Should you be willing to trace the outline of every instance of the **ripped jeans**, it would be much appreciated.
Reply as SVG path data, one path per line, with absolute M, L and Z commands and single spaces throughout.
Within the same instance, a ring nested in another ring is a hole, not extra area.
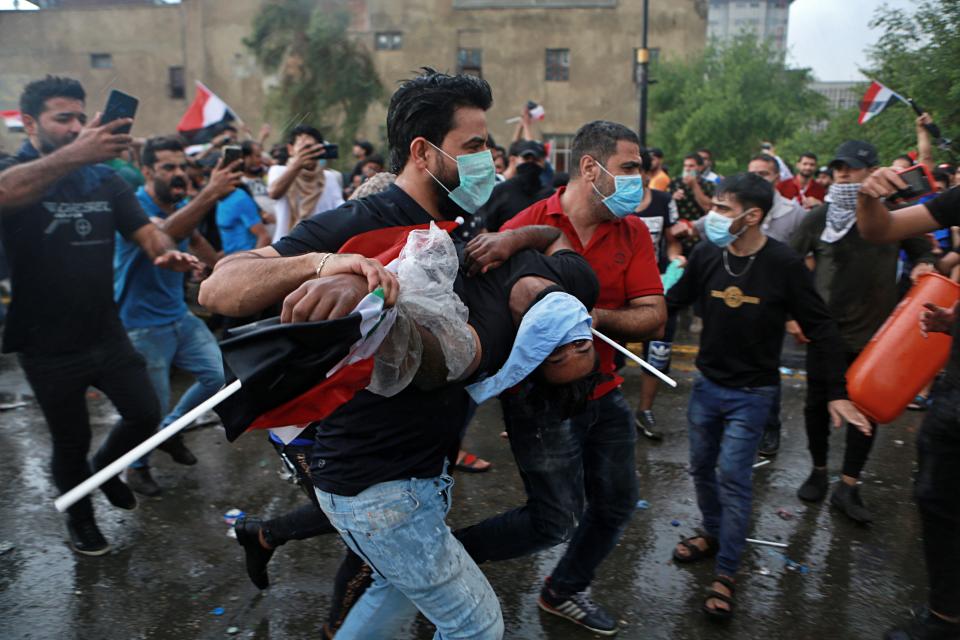
M 399 480 L 377 484 L 354 496 L 342 496 L 316 490 L 319 504 L 346 544 L 368 564 L 374 572 L 373 583 L 351 610 L 336 636 L 340 640 L 395 637 L 413 618 L 413 605 L 437 627 L 435 640 L 452 639 L 500 640 L 504 630 L 499 601 L 485 576 L 452 534 L 444 519 L 451 505 L 453 479 L 444 473 L 434 478 Z

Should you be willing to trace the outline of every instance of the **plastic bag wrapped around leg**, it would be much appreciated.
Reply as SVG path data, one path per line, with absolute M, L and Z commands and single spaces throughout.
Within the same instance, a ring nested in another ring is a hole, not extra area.
M 396 324 L 378 351 L 373 376 L 368 389 L 380 395 L 392 396 L 408 385 L 419 367 L 422 348 L 420 337 L 412 323 L 416 323 L 431 332 L 437 339 L 443 352 L 449 380 L 458 380 L 475 357 L 476 345 L 467 325 L 469 311 L 453 290 L 459 267 L 457 253 L 449 235 L 432 223 L 430 229 L 411 231 L 395 267 L 400 286 L 400 292 L 397 304 L 399 314 Z

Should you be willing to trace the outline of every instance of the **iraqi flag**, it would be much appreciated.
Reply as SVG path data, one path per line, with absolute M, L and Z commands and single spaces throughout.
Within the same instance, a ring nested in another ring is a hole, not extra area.
M 177 130 L 192 143 L 206 142 L 215 135 L 216 125 L 238 119 L 236 115 L 227 104 L 202 83 L 197 80 L 196 85 L 196 95 L 193 101 L 177 126 Z
M 873 81 L 867 90 L 861 102 L 858 123 L 862 125 L 885 109 L 893 100 L 899 100 L 906 102 L 904 98 L 887 87 L 875 81 Z
M 2 110 L 0 114 L 8 131 L 13 132 L 23 131 L 23 124 L 20 111 L 14 110 Z
M 248 430 L 303 425 L 325 418 L 369 384 L 374 362 L 373 356 L 394 323 L 396 311 L 383 305 L 382 289 L 365 296 L 350 315 L 335 320 L 281 324 L 277 317 L 233 329 L 221 345 L 228 384 L 236 379 L 242 381 L 240 390 L 219 404 L 215 410 L 223 422 L 228 440 L 233 441 Z
M 233 329 L 220 344 L 229 384 L 234 378 L 242 381 L 241 389 L 214 408 L 223 422 L 229 442 L 251 429 L 271 429 L 284 441 L 291 439 L 305 426 L 328 416 L 371 382 L 374 355 L 395 322 L 396 309 L 383 307 L 382 293 L 379 289 L 364 298 L 348 317 L 328 321 L 282 324 L 274 318 Z M 430 228 L 428 224 L 377 229 L 354 236 L 341 247 L 340 253 L 359 253 L 387 264 L 398 258 L 411 230 Z M 436 224 L 447 233 L 457 227 L 457 223 L 444 221 Z

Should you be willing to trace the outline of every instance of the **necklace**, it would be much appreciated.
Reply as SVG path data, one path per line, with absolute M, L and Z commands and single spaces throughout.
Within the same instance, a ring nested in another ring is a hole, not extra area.
M 729 264 L 728 251 L 725 247 L 723 251 L 722 258 L 723 265 L 727 273 L 732 277 L 736 278 L 745 275 L 750 269 L 756 258 L 757 253 L 755 253 L 749 257 L 746 267 L 739 273 L 734 273 Z

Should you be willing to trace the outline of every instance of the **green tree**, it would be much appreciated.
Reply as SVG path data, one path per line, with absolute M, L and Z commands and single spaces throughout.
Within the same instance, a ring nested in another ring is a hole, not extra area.
M 864 75 L 889 87 L 903 96 L 912 98 L 932 115 L 944 135 L 960 138 L 960 4 L 955 0 L 921 0 L 911 12 L 881 7 L 875 14 L 870 26 L 881 29 L 881 34 L 876 44 L 868 49 L 868 66 L 863 71 Z M 788 158 L 808 149 L 829 158 L 840 142 L 849 139 L 861 139 L 869 141 L 877 147 L 882 161 L 888 163 L 896 156 L 916 148 L 915 115 L 911 107 L 895 101 L 890 107 L 861 126 L 857 124 L 859 111 L 855 108 L 834 113 L 823 131 L 800 131 L 781 147 Z M 942 160 L 955 159 L 943 150 L 935 150 L 935 158 Z M 861 89 L 865 91 L 869 83 L 865 83 Z
M 709 147 L 713 153 L 720 173 L 731 173 L 745 168 L 763 140 L 781 140 L 825 118 L 827 113 L 825 98 L 808 87 L 812 79 L 809 69 L 789 69 L 771 45 L 751 34 L 744 34 L 723 43 L 710 43 L 701 54 L 685 60 L 660 63 L 655 72 L 657 83 L 651 88 L 652 143 L 665 149 L 677 167 L 681 156 L 702 147 Z
M 279 84 L 268 93 L 267 116 L 284 123 L 284 132 L 301 123 L 308 123 L 321 129 L 329 139 L 337 140 L 345 147 L 352 142 L 369 106 L 383 97 L 384 91 L 368 51 L 363 45 L 351 39 L 347 33 L 350 17 L 344 0 L 274 0 L 262 8 L 253 21 L 253 31 L 243 42 L 254 54 L 260 66 L 267 72 L 277 75 Z

